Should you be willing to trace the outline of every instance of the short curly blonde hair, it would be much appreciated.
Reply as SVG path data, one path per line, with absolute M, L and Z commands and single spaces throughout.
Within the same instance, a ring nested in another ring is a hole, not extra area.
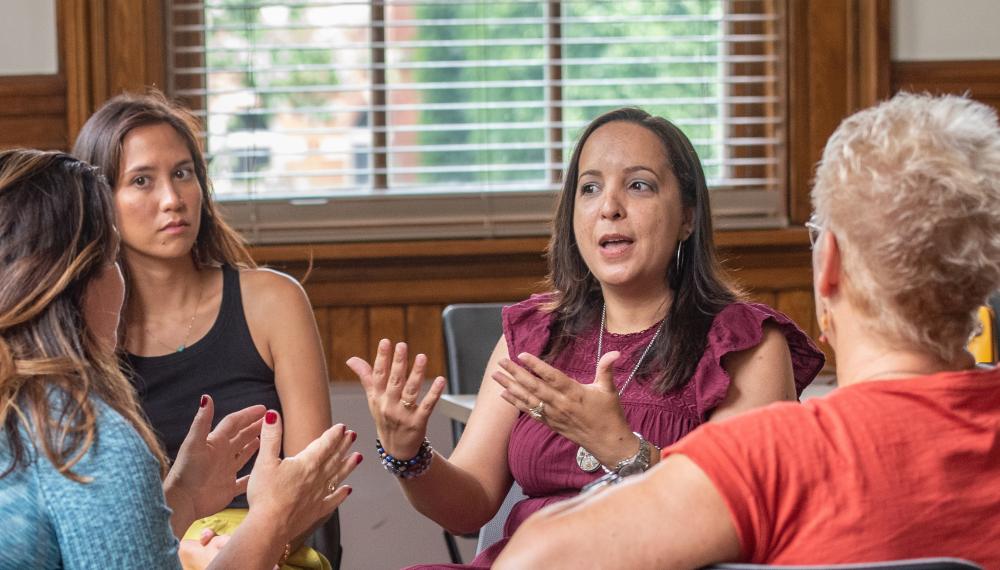
M 812 200 L 819 224 L 835 234 L 842 249 L 846 297 L 866 316 L 869 328 L 882 334 L 893 345 L 927 350 L 950 362 L 960 356 L 974 328 L 975 310 L 1000 284 L 1000 129 L 995 111 L 984 105 L 956 95 L 940 97 L 900 93 L 888 101 L 847 118 L 829 139 L 817 170 Z

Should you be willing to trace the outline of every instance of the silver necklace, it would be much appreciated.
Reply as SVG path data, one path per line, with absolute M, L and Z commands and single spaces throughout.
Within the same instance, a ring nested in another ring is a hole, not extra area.
M 632 380 L 653 345 L 663 329 L 665 322 L 665 317 L 661 322 L 653 336 L 638 359 L 626 380 L 618 391 L 619 399 Z M 584 471 L 590 473 L 597 471 L 601 466 L 600 461 L 582 446 L 579 445 L 576 456 L 576 461 L 579 467 Z M 595 380 L 596 382 L 597 367 L 603 352 L 603 339 L 606 323 L 606 303 L 602 305 L 601 321 L 599 332 L 597 352 L 595 364 Z
M 204 286 L 199 275 L 200 288 L 194 311 L 190 319 L 184 336 L 179 346 L 175 347 L 163 341 L 155 335 L 152 332 L 147 326 L 142 327 L 148 336 L 161 345 L 175 352 L 183 352 L 187 347 L 187 343 L 190 337 L 191 332 L 200 307 Z

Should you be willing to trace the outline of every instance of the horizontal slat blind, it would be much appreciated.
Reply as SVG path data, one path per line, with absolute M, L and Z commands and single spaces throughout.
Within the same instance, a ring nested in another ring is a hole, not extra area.
M 334 1 L 172 0 L 170 7 L 170 92 L 193 108 L 202 120 L 213 185 L 241 226 L 258 240 L 355 239 L 409 231 L 425 237 L 428 226 L 441 225 L 443 235 L 503 234 L 504 222 L 516 233 L 544 231 L 546 218 L 533 211 L 515 223 L 518 201 L 534 196 L 550 204 L 575 140 L 588 121 L 606 110 L 631 104 L 671 119 L 690 136 L 703 160 L 719 225 L 774 225 L 783 219 L 784 108 L 781 0 L 434 0 Z M 450 225 L 418 204 L 434 195 L 434 208 L 462 213 Z M 355 218 L 325 222 L 338 206 L 351 205 Z M 340 231 L 347 226 L 358 228 L 345 238 Z M 410 221 L 393 226 L 393 215 Z M 362 234 L 366 223 L 373 225 L 370 235 Z

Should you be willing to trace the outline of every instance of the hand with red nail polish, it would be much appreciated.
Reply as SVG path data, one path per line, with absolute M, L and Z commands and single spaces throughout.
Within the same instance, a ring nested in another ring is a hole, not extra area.
M 176 536 L 183 536 L 191 521 L 213 514 L 225 508 L 234 497 L 245 492 L 249 477 L 237 478 L 237 473 L 255 453 L 259 444 L 258 436 L 265 411 L 264 405 L 252 406 L 225 416 L 213 431 L 214 401 L 207 395 L 201 395 L 197 412 L 187 435 L 163 483 L 164 493 L 173 514 L 171 520 Z
M 243 525 L 257 521 L 273 529 L 282 529 L 286 542 L 305 533 L 331 514 L 349 495 L 351 488 L 343 483 L 360 462 L 361 454 L 349 452 L 349 448 L 357 435 L 342 424 L 334 425 L 300 452 L 292 456 L 280 458 L 283 429 L 280 413 L 270 410 L 265 415 L 260 438 L 260 450 L 250 477 L 247 493 L 250 511 Z

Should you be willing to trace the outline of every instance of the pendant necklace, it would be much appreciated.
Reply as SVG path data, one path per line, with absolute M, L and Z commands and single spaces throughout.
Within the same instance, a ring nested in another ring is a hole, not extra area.
M 629 375 L 618 392 L 619 399 L 632 380 L 653 345 L 663 329 L 665 322 L 665 317 L 661 322 L 656 331 L 632 369 Z M 579 445 L 576 456 L 576 461 L 579 467 L 584 471 L 590 473 L 597 471 L 601 466 L 600 461 L 582 446 Z M 602 305 L 602 310 L 598 341 L 597 354 L 595 364 L 595 382 L 597 373 L 597 366 L 602 355 L 603 345 L 603 339 L 606 323 L 606 303 Z
M 175 347 L 161 340 L 147 327 L 143 327 L 148 336 L 161 345 L 175 352 L 182 352 L 187 348 L 187 344 L 199 309 L 204 287 L 199 275 L 200 288 L 194 311 L 189 321 L 187 329 L 180 345 Z

